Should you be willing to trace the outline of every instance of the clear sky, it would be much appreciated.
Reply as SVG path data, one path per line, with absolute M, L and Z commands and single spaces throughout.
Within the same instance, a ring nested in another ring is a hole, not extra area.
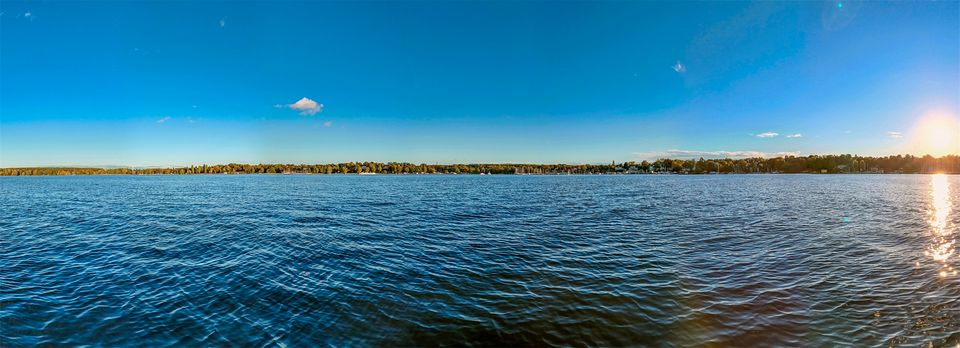
M 601 2 L 579 3 L 498 2 L 323 3 L 303 2 L 0 2 L 0 9 L 0 166 L 101 165 L 161 166 L 209 163 L 321 163 L 350 161 L 592 163 L 674 157 L 847 153 L 868 155 L 960 153 L 960 2 Z

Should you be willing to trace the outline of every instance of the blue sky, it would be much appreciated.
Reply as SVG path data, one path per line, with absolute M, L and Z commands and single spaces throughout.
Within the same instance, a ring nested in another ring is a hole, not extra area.
M 346 161 L 600 163 L 671 156 L 678 157 L 843 153 L 874 155 L 921 152 L 960 153 L 956 138 L 935 149 L 923 146 L 923 121 L 934 117 L 949 128 L 960 123 L 960 4 L 956 2 L 599 2 L 583 3 L 501 2 L 322 3 L 302 2 L 3 2 L 0 13 L 0 166 L 99 165 L 163 166 L 209 163 L 321 163 Z

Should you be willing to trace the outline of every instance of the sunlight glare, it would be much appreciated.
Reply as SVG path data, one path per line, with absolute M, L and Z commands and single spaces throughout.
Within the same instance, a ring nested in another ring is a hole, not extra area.
M 952 154 L 960 154 L 960 120 L 956 116 L 945 113 L 934 113 L 922 119 L 914 129 L 912 133 L 910 151 L 918 155 L 924 155 L 928 154 L 937 157 Z

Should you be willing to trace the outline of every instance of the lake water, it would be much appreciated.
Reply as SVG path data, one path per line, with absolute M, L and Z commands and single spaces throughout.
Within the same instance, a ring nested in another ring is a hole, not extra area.
M 214 175 L 200 176 L 0 177 L 0 346 L 88 344 L 154 346 L 176 345 L 385 346 L 482 345 L 505 346 L 593 345 L 610 346 L 955 346 L 960 345 L 960 262 L 954 248 L 960 232 L 960 176 L 896 175 L 536 176 L 388 176 Z

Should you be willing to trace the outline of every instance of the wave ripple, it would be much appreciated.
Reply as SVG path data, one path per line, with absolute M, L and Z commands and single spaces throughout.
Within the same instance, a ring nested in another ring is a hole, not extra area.
M 149 346 L 217 345 L 360 346 L 831 346 L 926 345 L 951 347 L 960 344 L 960 278 L 949 272 L 960 266 L 955 255 L 931 259 L 929 251 L 960 236 L 960 176 L 949 176 L 932 189 L 930 176 L 830 176 L 826 175 L 740 176 L 247 176 L 0 177 L 0 346 L 66 345 Z

